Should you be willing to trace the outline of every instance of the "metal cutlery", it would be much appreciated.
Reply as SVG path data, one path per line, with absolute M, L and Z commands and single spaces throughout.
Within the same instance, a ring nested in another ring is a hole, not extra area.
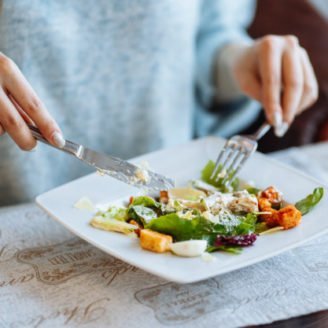
M 222 185 L 229 186 L 233 179 L 243 166 L 247 160 L 256 150 L 258 146 L 257 141 L 263 137 L 270 129 L 271 127 L 268 123 L 264 123 L 254 134 L 248 135 L 238 135 L 234 136 L 227 140 L 216 161 L 215 167 L 210 178 L 211 179 L 217 182 L 221 179 Z
M 93 167 L 101 173 L 99 174 L 106 174 L 125 183 L 132 185 L 139 188 L 143 188 L 149 190 L 166 190 L 174 187 L 174 181 L 171 179 L 159 174 L 139 167 L 127 161 L 115 157 L 100 153 L 81 145 L 68 140 L 65 141 L 65 146 L 61 148 L 56 147 L 48 142 L 42 135 L 40 131 L 36 127 L 29 125 L 32 135 L 38 140 L 59 150 L 63 151 L 72 155 L 86 164 Z

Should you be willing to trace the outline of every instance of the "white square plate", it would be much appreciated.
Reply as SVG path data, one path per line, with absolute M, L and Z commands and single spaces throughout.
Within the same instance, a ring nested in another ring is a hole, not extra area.
M 231 271 L 242 268 L 271 257 L 297 246 L 328 231 L 328 196 L 326 191 L 321 203 L 314 210 L 304 217 L 300 226 L 294 229 L 273 234 L 259 237 L 254 246 L 244 249 L 241 255 L 235 255 L 224 253 L 214 253 L 216 261 L 206 262 L 200 258 L 183 258 L 168 254 L 156 254 L 141 249 L 138 240 L 116 233 L 97 230 L 89 225 L 91 214 L 73 207 L 77 200 L 85 196 L 89 198 L 95 203 L 107 203 L 123 198 L 128 200 L 130 196 L 138 194 L 138 190 L 106 176 L 102 177 L 96 174 L 92 174 L 66 184 L 41 195 L 36 199 L 37 203 L 52 217 L 78 236 L 109 254 L 142 269 L 165 279 L 181 283 L 189 283 L 198 281 Z M 211 137 L 191 142 L 185 145 L 144 155 L 132 161 L 136 163 L 146 160 L 154 170 L 176 179 L 177 185 L 185 185 L 189 180 L 200 176 L 200 172 L 209 159 L 214 159 L 225 141 Z M 283 192 L 286 200 L 293 203 L 303 198 L 313 191 L 315 187 L 321 186 L 321 183 L 257 152 L 247 163 L 239 175 L 242 180 L 252 180 L 258 187 L 263 188 L 273 185 Z

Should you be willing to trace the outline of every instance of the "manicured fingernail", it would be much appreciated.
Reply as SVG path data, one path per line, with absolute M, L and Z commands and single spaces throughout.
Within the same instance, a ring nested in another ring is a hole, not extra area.
M 37 149 L 38 145 L 37 141 L 35 145 L 31 150 L 30 148 L 29 152 L 35 152 Z
M 282 116 L 280 112 L 275 112 L 273 116 L 273 124 L 275 128 L 277 128 L 281 126 L 282 122 Z
M 278 137 L 283 137 L 286 133 L 289 127 L 288 123 L 284 122 L 281 125 L 275 128 L 275 135 Z
M 52 138 L 53 141 L 55 146 L 60 147 L 58 148 L 62 148 L 64 147 L 66 142 L 65 141 L 65 140 L 62 135 L 62 134 L 56 131 L 53 135 Z

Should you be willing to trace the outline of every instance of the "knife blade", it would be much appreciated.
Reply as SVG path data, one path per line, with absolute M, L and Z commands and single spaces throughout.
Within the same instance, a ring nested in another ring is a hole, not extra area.
M 140 167 L 122 159 L 104 154 L 93 150 L 65 139 L 65 145 L 62 149 L 51 144 L 43 137 L 41 133 L 36 127 L 29 125 L 32 135 L 38 140 L 52 147 L 70 154 L 74 156 L 86 164 L 93 167 L 101 174 L 106 174 L 127 184 L 140 188 L 146 189 L 150 191 L 166 190 L 174 187 L 174 181 L 171 179 L 162 175 Z

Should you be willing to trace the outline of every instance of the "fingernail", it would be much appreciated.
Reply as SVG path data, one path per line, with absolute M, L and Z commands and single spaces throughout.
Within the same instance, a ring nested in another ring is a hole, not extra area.
M 37 141 L 35 145 L 31 150 L 30 148 L 29 152 L 35 152 L 37 149 L 38 145 Z
M 62 135 L 62 134 L 56 131 L 53 135 L 52 138 L 53 141 L 55 146 L 60 147 L 58 148 L 62 148 L 64 147 L 66 142 L 65 141 L 65 140 Z
M 273 123 L 274 127 L 278 128 L 279 127 L 282 125 L 282 116 L 280 112 L 274 112 L 273 119 Z
M 288 123 L 284 122 L 281 125 L 275 128 L 275 135 L 278 137 L 283 137 L 286 133 L 289 127 Z

